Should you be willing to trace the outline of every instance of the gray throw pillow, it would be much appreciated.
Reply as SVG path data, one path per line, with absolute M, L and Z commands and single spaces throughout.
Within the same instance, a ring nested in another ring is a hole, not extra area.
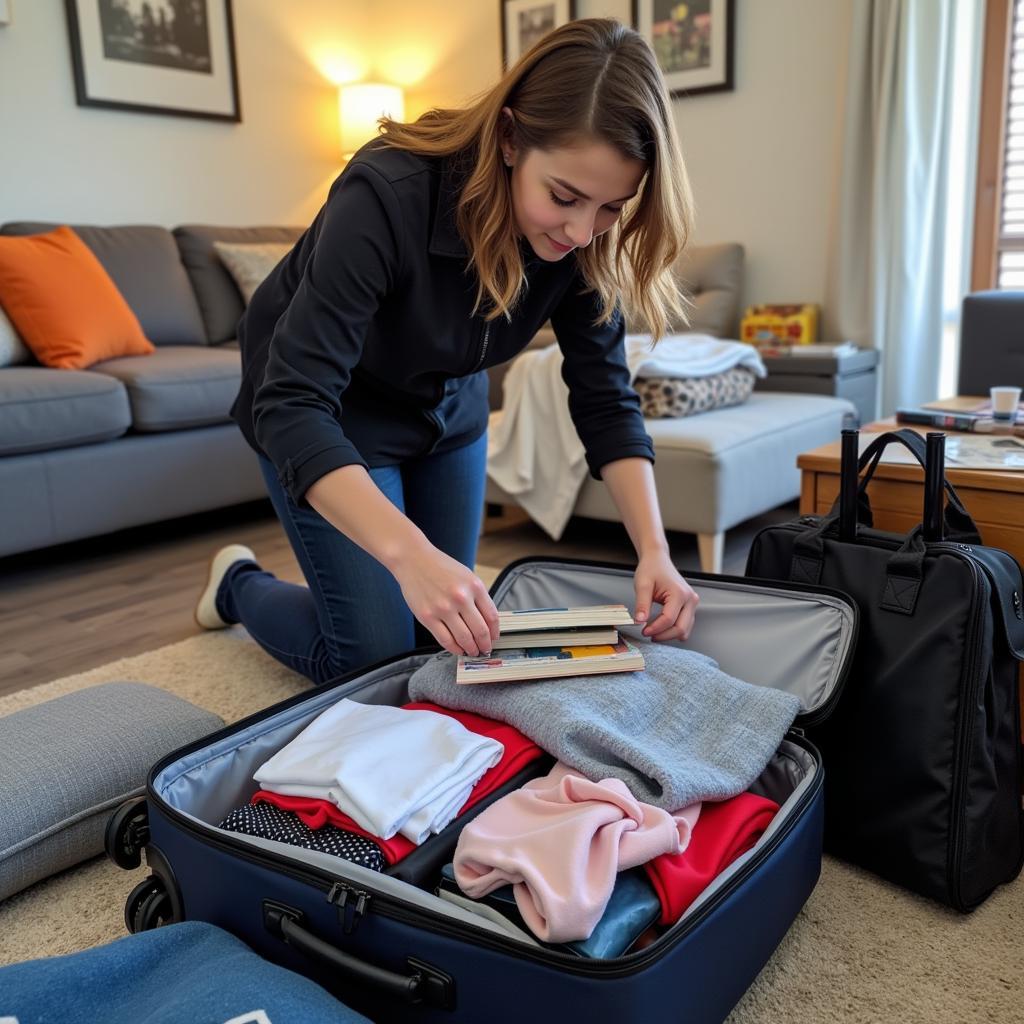
M 102 853 L 107 819 L 122 801 L 142 793 L 149 770 L 164 755 L 222 727 L 223 721 L 217 716 L 163 690 L 139 683 L 111 683 L 88 688 L 0 717 L 0 901 L 39 880 Z
M 271 242 L 261 243 L 235 243 L 215 241 L 213 246 L 241 292 L 246 305 L 250 302 L 255 290 L 291 249 L 292 244 Z
M 0 307 L 0 368 L 7 366 L 18 365 L 33 362 L 34 358 L 31 352 L 21 339 L 2 307 Z

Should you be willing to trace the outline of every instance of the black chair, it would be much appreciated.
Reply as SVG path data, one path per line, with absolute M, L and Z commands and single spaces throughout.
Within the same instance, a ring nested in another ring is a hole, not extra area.
M 988 396 L 991 386 L 1024 386 L 1024 291 L 982 291 L 965 296 L 962 307 L 958 394 Z

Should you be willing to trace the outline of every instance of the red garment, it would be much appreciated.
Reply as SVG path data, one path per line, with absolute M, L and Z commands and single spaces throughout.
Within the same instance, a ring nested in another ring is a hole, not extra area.
M 743 793 L 733 798 L 719 802 L 705 801 L 692 831 L 689 845 L 682 854 L 662 854 L 643 866 L 660 900 L 662 909 L 661 925 L 673 925 L 713 879 L 741 855 L 752 848 L 771 822 L 780 807 L 774 801 L 749 793 Z
M 512 726 L 471 712 L 455 711 L 430 703 L 423 702 L 404 705 L 406 710 L 426 710 L 452 717 L 473 733 L 494 739 L 503 744 L 504 752 L 501 760 L 484 774 L 459 812 L 460 815 L 507 782 L 527 765 L 542 755 L 542 749 Z M 251 803 L 267 802 L 284 810 L 295 812 L 308 827 L 315 829 L 330 824 L 373 840 L 379 844 L 389 867 L 399 862 L 418 847 L 399 833 L 387 841 L 369 833 L 331 802 L 323 799 L 283 795 L 260 789 L 252 798 Z

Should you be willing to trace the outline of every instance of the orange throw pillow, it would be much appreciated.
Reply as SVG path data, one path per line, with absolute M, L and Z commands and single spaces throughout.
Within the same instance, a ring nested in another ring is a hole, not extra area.
M 96 256 L 70 227 L 62 226 L 48 233 L 25 236 L 0 236 L 0 304 L 29 349 L 42 364 L 55 368 L 81 369 L 111 357 L 151 354 L 155 348 L 145 337 L 139 321 Z

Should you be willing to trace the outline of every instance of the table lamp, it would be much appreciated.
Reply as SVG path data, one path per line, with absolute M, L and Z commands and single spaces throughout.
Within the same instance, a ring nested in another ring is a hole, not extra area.
M 357 150 L 377 134 L 377 122 L 380 117 L 387 116 L 399 121 L 404 119 L 404 97 L 402 89 L 398 86 L 378 83 L 354 83 L 339 86 L 339 108 L 342 152 L 347 161 Z

